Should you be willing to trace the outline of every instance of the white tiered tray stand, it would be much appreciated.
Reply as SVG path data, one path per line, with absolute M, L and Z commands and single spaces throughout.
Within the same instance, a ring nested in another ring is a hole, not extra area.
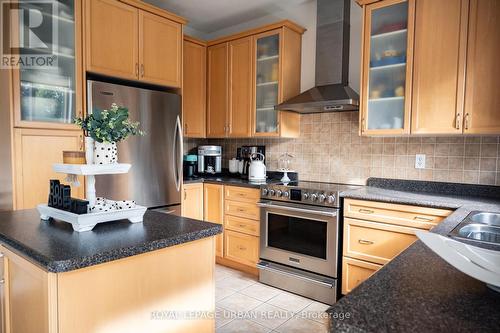
M 122 210 L 116 210 L 105 212 L 96 212 L 84 214 L 76 214 L 56 208 L 50 207 L 46 204 L 39 204 L 37 207 L 42 220 L 48 220 L 52 218 L 72 224 L 73 229 L 78 232 L 91 231 L 96 224 L 100 223 L 126 219 L 133 223 L 143 222 L 143 216 L 148 208 L 137 205 L 133 208 Z M 95 182 L 95 175 L 116 174 L 123 174 L 129 172 L 131 165 L 129 164 L 118 163 L 105 165 L 87 164 L 78 165 L 74 164 L 53 164 L 54 171 L 60 173 L 85 176 L 86 188 L 86 198 L 89 202 L 89 206 L 94 206 L 96 201 Z

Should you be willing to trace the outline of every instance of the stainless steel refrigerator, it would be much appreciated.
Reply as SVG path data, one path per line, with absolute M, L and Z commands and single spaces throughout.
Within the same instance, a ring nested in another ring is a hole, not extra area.
M 182 166 L 183 142 L 180 118 L 181 106 L 181 97 L 176 94 L 96 81 L 88 80 L 88 112 L 98 109 L 109 109 L 112 103 L 128 108 L 131 121 L 139 121 L 141 129 L 146 132 L 145 136 L 129 136 L 125 141 L 118 143 L 118 161 L 122 163 L 132 163 L 129 174 L 96 176 L 96 195 L 115 200 L 135 200 L 138 204 L 153 208 L 158 208 L 169 213 L 180 214 L 181 195 L 180 190 L 182 179 Z

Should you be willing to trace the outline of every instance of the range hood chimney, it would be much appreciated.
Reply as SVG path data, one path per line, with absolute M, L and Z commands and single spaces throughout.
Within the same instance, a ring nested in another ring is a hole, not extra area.
M 350 17 L 350 0 L 317 0 L 316 58 L 315 87 L 304 92 L 276 106 L 275 110 L 292 111 L 302 113 L 314 113 L 338 111 L 351 111 L 359 109 L 359 96 L 353 89 L 348 86 Z

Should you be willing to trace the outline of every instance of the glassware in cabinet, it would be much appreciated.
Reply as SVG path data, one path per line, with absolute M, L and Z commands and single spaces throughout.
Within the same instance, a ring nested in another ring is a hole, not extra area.
M 59 0 L 51 2 L 51 7 L 41 7 L 35 2 L 20 2 L 19 6 L 25 11 L 30 10 L 38 10 L 42 15 L 42 20 L 50 20 L 51 24 L 43 26 L 48 28 L 40 30 L 41 35 L 52 34 L 52 42 L 47 51 L 41 48 L 35 50 L 31 49 L 20 49 L 26 54 L 42 54 L 51 55 L 57 66 L 42 66 L 36 67 L 21 64 L 13 73 L 15 117 L 16 126 L 23 127 L 42 127 L 52 128 L 56 127 L 75 128 L 72 124 L 75 117 L 81 113 L 81 102 L 82 97 L 81 90 L 81 69 L 79 56 L 80 46 L 80 37 L 79 18 L 81 2 L 77 0 Z M 25 30 L 25 21 L 21 19 L 18 22 L 19 30 Z
M 391 1 L 384 3 L 377 3 L 367 7 L 367 21 L 365 39 L 365 51 L 366 57 L 364 61 L 365 90 L 363 98 L 364 103 L 363 110 L 363 130 L 367 132 L 376 131 L 399 133 L 403 133 L 407 130 L 405 125 L 408 120 L 408 101 L 406 92 L 409 80 L 408 69 L 412 69 L 408 60 L 411 56 L 409 49 L 410 24 L 409 17 L 410 2 L 406 1 Z
M 256 105 L 255 128 L 255 132 L 259 134 L 268 133 L 278 133 L 278 111 L 274 110 L 274 106 L 279 103 L 279 77 L 280 55 L 279 51 L 280 41 L 280 37 L 279 33 L 268 35 L 256 39 Z

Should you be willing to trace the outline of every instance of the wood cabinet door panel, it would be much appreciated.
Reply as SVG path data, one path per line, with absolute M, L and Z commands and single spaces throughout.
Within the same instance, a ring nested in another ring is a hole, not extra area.
M 245 202 L 256 203 L 260 198 L 260 192 L 258 189 L 248 188 L 233 186 L 225 186 L 225 199 L 236 201 L 241 201 Z
M 183 193 L 182 206 L 181 208 L 182 212 L 182 216 L 199 220 L 203 220 L 203 183 L 196 183 L 194 184 L 187 184 L 183 185 Z
M 86 22 L 85 26 L 86 38 L 86 64 L 87 70 L 92 72 L 129 79 L 138 79 L 138 9 L 118 1 L 110 0 L 93 0 L 91 1 L 86 1 Z
M 139 11 L 139 49 L 140 79 L 151 83 L 173 87 L 181 87 L 182 40 L 182 25 L 159 16 L 143 11 Z
M 374 222 L 370 222 L 345 218 L 344 221 L 344 255 L 354 258 L 365 260 L 380 264 L 386 264 L 397 255 L 414 242 L 418 238 L 414 235 L 417 229 L 388 225 Z
M 253 65 L 254 61 L 253 54 L 253 41 L 251 37 L 239 39 L 229 42 L 229 85 L 230 89 L 229 93 L 228 132 L 229 136 L 234 137 L 251 137 L 251 132 L 253 109 Z
M 260 208 L 254 203 L 240 202 L 228 200 L 225 200 L 225 214 L 228 214 L 234 216 L 251 219 L 259 221 L 260 219 Z
M 201 138 L 205 137 L 206 123 L 206 46 L 201 45 L 185 40 L 184 43 L 183 62 L 184 66 L 183 71 L 183 118 L 184 136 L 191 137 Z
M 378 270 L 383 266 L 367 262 L 346 257 L 343 257 L 342 284 L 342 294 L 345 295 L 352 291 L 356 287 L 371 276 Z
M 224 227 L 227 229 L 247 234 L 255 236 L 260 236 L 260 221 L 252 220 L 238 217 L 229 215 L 224 216 Z
M 203 184 L 203 190 L 204 194 L 203 198 L 204 214 L 204 220 L 210 222 L 220 224 L 224 224 L 224 186 L 215 184 Z M 224 242 L 222 234 L 216 236 L 216 256 L 223 257 L 223 248 Z
M 224 232 L 225 237 L 224 242 L 225 243 L 224 254 L 225 258 L 247 265 L 255 267 L 255 265 L 258 261 L 259 257 L 259 238 L 254 236 L 244 234 L 228 230 Z
M 464 132 L 474 134 L 500 134 L 500 95 L 497 90 L 500 85 L 500 67 L 498 63 L 500 51 L 500 11 L 500 1 L 494 0 L 471 0 L 470 5 L 467 60 L 465 107 Z
M 54 172 L 52 168 L 53 163 L 63 163 L 63 151 L 83 150 L 83 139 L 81 131 L 44 130 L 30 129 L 14 129 L 14 143 L 15 149 L 14 156 L 15 192 L 15 209 L 27 209 L 36 207 L 37 204 L 43 203 L 47 203 L 49 191 L 49 179 L 58 179 L 63 183 L 66 175 Z M 84 181 L 83 177 L 78 177 L 82 185 L 78 187 L 71 186 L 71 197 L 84 198 Z
M 228 43 L 224 43 L 218 45 L 212 46 L 207 49 L 208 77 L 208 82 L 207 129 L 207 137 L 225 137 L 226 135 L 227 120 L 226 119 L 228 111 Z
M 412 121 L 411 132 L 417 134 L 456 134 L 462 132 L 463 107 L 465 73 L 465 59 L 466 55 L 468 0 L 443 0 L 439 1 L 427 0 L 418 0 L 416 4 L 415 35 L 412 107 Z

